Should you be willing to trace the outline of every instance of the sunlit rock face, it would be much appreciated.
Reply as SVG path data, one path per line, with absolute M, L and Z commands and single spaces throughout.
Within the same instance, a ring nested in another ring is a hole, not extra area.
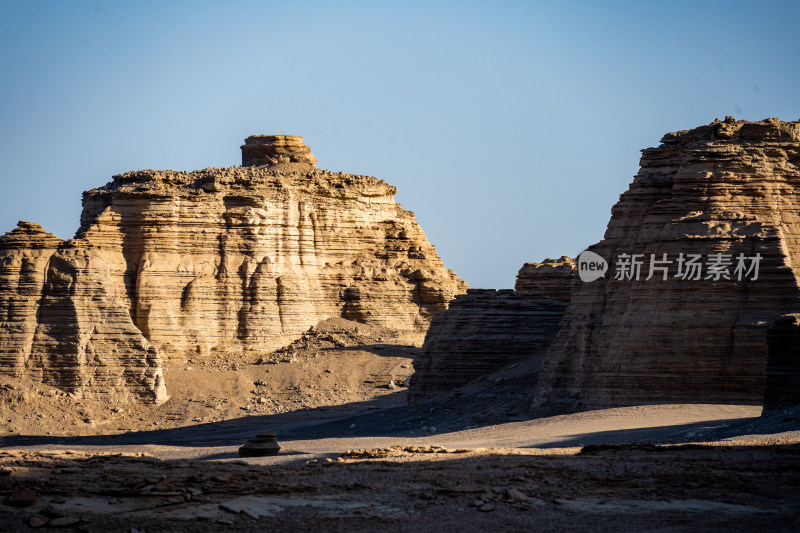
M 0 372 L 9 376 L 30 378 L 85 398 L 99 398 L 120 403 L 131 399 L 159 404 L 167 399 L 160 357 L 157 351 L 134 325 L 105 260 L 105 252 L 80 240 L 66 242 L 48 233 L 39 225 L 21 221 L 16 229 L 0 238 Z
M 545 360 L 534 405 L 544 410 L 584 409 L 635 404 L 674 402 L 761 403 L 763 395 L 766 328 L 776 315 L 799 310 L 798 277 L 800 273 L 800 124 L 770 119 L 759 122 L 727 120 L 664 136 L 659 147 L 644 150 L 638 175 L 614 207 L 604 240 L 588 248 L 608 261 L 608 273 L 602 278 L 587 283 L 576 277 L 572 281 L 571 304 Z M 699 279 L 686 267 L 691 254 L 699 255 L 702 269 Z M 642 264 L 638 281 L 630 267 L 634 253 Z M 758 264 L 757 278 L 751 267 Z
M 516 279 L 515 290 L 517 294 L 527 294 L 544 296 L 557 301 L 570 302 L 571 284 L 575 274 L 575 260 L 565 256 L 558 259 L 546 259 L 540 263 L 536 262 L 525 263 L 520 269 Z
M 252 166 L 184 172 L 144 170 L 117 175 L 108 185 L 84 193 L 81 226 L 75 239 L 64 243 L 35 225 L 21 226 L 0 240 L 0 297 L 5 315 L 0 326 L 0 372 L 15 375 L 26 374 L 80 394 L 161 402 L 167 398 L 161 371 L 161 357 L 181 358 L 190 353 L 218 356 L 234 352 L 258 355 L 286 344 L 323 319 L 340 317 L 395 329 L 401 342 L 421 344 L 431 319 L 457 294 L 465 292 L 466 284 L 445 267 L 410 212 L 402 209 L 392 198 L 397 189 L 376 178 L 317 170 L 313 155 L 298 136 L 253 136 L 243 145 L 243 158 Z
M 301 163 L 315 166 L 317 162 L 310 149 L 303 141 L 303 137 L 287 135 L 254 135 L 245 139 L 245 144 L 241 146 L 242 154 L 242 166 L 252 166 L 269 165 L 281 163 Z

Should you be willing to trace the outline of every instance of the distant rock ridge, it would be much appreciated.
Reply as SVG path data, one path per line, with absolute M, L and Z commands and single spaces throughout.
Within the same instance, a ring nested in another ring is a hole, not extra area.
M 447 270 L 415 220 L 394 201 L 395 188 L 376 178 L 316 169 L 314 157 L 298 136 L 251 136 L 242 148 L 243 160 L 249 166 L 188 172 L 144 170 L 117 175 L 109 184 L 84 193 L 80 228 L 75 238 L 65 242 L 26 221 L 0 239 L 0 373 L 33 378 L 86 397 L 162 402 L 166 398 L 160 358 L 182 358 L 188 353 L 218 356 L 234 351 L 257 356 L 289 343 L 322 319 L 341 317 L 398 331 L 398 342 L 421 344 L 431 318 L 446 309 L 449 301 L 467 288 L 454 272 Z
M 542 263 L 533 262 L 525 263 L 519 271 L 514 290 L 519 294 L 541 295 L 558 301 L 569 302 L 570 296 L 571 284 L 575 274 L 575 259 L 563 256 L 558 259 L 545 259 Z
M 589 283 L 573 278 L 570 306 L 544 362 L 534 404 L 539 410 L 574 410 L 649 403 L 761 403 L 764 395 L 765 339 L 768 325 L 775 316 L 800 310 L 800 123 L 768 119 L 758 122 L 738 121 L 728 117 L 705 126 L 664 135 L 660 146 L 643 150 L 640 171 L 613 209 L 604 240 L 588 248 L 608 261 L 608 275 Z M 703 272 L 700 279 L 689 276 L 681 258 L 697 255 Z M 748 258 L 747 267 L 759 256 L 757 277 L 736 272 L 739 255 Z M 635 253 L 643 264 L 640 280 L 631 277 L 631 259 Z M 667 268 L 647 279 L 650 265 Z M 726 272 L 730 279 L 714 275 L 714 270 Z M 722 266 L 712 267 L 716 257 Z

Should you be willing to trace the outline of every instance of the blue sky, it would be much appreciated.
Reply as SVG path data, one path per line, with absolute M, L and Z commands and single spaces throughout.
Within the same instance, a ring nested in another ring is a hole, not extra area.
M 800 2 L 365 2 L 3 2 L 0 6 L 0 47 L 3 69 L 0 87 L 0 232 L 11 231 L 19 219 L 34 221 L 63 238 L 72 237 L 79 224 L 81 192 L 108 182 L 113 174 L 141 168 L 194 169 L 239 164 L 242 139 L 253 133 L 303 135 L 323 168 L 377 176 L 400 188 L 396 199 L 413 212 L 446 264 L 474 287 L 510 288 L 522 262 L 574 254 L 602 238 L 612 206 L 637 171 L 640 148 L 657 145 L 663 133 L 692 127 L 729 115 L 756 121 L 768 117 L 800 119 Z

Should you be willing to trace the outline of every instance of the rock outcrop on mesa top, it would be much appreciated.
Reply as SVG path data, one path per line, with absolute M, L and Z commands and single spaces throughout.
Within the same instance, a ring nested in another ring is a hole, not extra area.
M 466 284 L 444 266 L 411 213 L 394 203 L 395 188 L 376 178 L 315 169 L 315 158 L 299 136 L 253 136 L 243 145 L 243 162 L 250 166 L 185 172 L 145 170 L 116 175 L 108 185 L 84 193 L 81 225 L 75 239 L 65 242 L 26 222 L 0 240 L 0 301 L 4 315 L 0 327 L 0 373 L 30 376 L 81 394 L 160 401 L 166 398 L 161 370 L 161 357 L 183 357 L 188 353 L 219 355 L 234 352 L 260 356 L 288 343 L 322 320 L 336 316 L 398 331 L 398 342 L 421 344 L 432 317 L 445 310 L 450 299 L 466 290 Z
M 797 310 L 800 297 L 800 123 L 770 119 L 759 122 L 736 121 L 728 116 L 726 120 L 664 136 L 659 147 L 643 150 L 640 170 L 613 210 L 604 240 L 588 248 L 610 262 L 607 277 L 586 283 L 573 279 L 570 306 L 543 365 L 534 406 L 554 410 L 670 402 L 696 402 L 761 403 L 763 395 L 766 328 L 775 316 Z M 700 280 L 688 266 L 690 254 L 700 255 Z M 642 262 L 639 280 L 628 266 Z
M 545 259 L 542 263 L 533 262 L 525 263 L 520 269 L 516 279 L 515 290 L 517 294 L 527 294 L 544 296 L 557 301 L 570 302 L 571 284 L 575 274 L 575 260 L 565 256 L 558 259 Z
M 409 390 L 409 402 L 421 401 L 458 388 L 489 374 L 507 365 L 531 358 L 537 358 L 536 367 L 556 334 L 567 304 L 538 295 L 517 294 L 514 290 L 469 289 L 466 294 L 456 296 L 448 310 L 433 319 L 417 361 Z
M 242 154 L 242 166 L 253 166 L 268 165 L 280 163 L 301 163 L 315 166 L 317 162 L 310 149 L 303 141 L 303 137 L 286 135 L 254 135 L 245 139 L 245 144 L 241 146 Z

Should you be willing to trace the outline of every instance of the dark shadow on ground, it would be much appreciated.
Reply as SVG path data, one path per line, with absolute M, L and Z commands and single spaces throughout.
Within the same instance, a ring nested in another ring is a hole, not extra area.
M 530 411 L 537 374 L 525 373 L 513 376 L 501 372 L 470 384 L 448 395 L 411 405 L 405 404 L 406 389 L 368 400 L 333 406 L 326 406 L 277 414 L 249 416 L 218 422 L 196 424 L 177 428 L 148 430 L 109 435 L 77 436 L 50 436 L 20 435 L 0 437 L 0 447 L 43 445 L 75 446 L 80 445 L 113 446 L 136 445 L 158 445 L 194 447 L 239 446 L 258 433 L 267 431 L 276 432 L 280 441 L 362 437 L 416 437 L 440 434 L 511 422 L 519 422 L 541 417 Z M 776 424 L 780 425 L 779 431 L 800 430 L 800 413 L 787 415 L 783 413 L 770 423 L 762 423 L 764 418 L 724 419 L 679 425 L 581 434 L 562 440 L 543 441 L 538 447 L 552 447 L 658 441 L 685 442 L 745 434 L 767 434 L 776 432 Z
M 717 429 L 750 422 L 757 419 L 757 417 L 743 419 L 739 418 L 710 420 L 691 423 L 652 427 L 648 428 L 638 428 L 602 431 L 572 435 L 567 438 L 553 442 L 523 446 L 530 448 L 546 448 L 583 446 L 593 444 L 648 444 L 664 442 L 687 442 L 708 440 L 703 438 L 708 433 Z
M 477 427 L 460 409 L 465 402 L 455 397 L 434 401 L 353 414 L 353 404 L 323 409 L 330 412 L 324 418 L 318 409 L 266 416 L 252 416 L 221 422 L 202 424 L 171 429 L 143 431 L 112 435 L 57 437 L 53 436 L 11 436 L 0 439 L 0 446 L 5 447 L 48 444 L 65 446 L 90 445 L 100 446 L 161 445 L 187 447 L 239 446 L 259 432 L 270 431 L 276 432 L 282 441 L 356 437 L 415 437 L 433 435 Z M 688 442 L 708 439 L 707 435 L 723 430 L 735 433 L 737 427 L 744 429 L 759 418 L 755 417 L 747 419 L 723 419 L 665 426 L 585 433 L 564 438 L 543 439 L 527 447 L 546 448 L 603 444 L 674 442 Z M 233 453 L 204 457 L 208 459 L 222 459 L 236 457 Z M 481 426 L 517 420 L 497 419 L 485 421 Z M 491 409 L 491 404 L 484 403 L 482 408 Z M 359 402 L 367 407 L 373 402 Z M 281 454 L 299 453 L 286 450 Z
M 348 347 L 326 348 L 325 351 L 338 352 L 342 352 L 356 350 L 362 350 L 376 355 L 388 357 L 407 357 L 412 359 L 412 362 L 416 362 L 420 354 L 420 348 L 410 345 L 402 345 L 394 344 L 380 343 L 353 347 Z
M 510 380 L 501 384 L 486 384 L 487 390 L 466 395 L 458 391 L 449 396 L 410 405 L 404 403 L 406 390 L 364 401 L 268 415 L 249 416 L 218 422 L 196 424 L 177 428 L 148 430 L 109 435 L 75 436 L 39 436 L 29 435 L 7 436 L 0 438 L 0 447 L 53 444 L 60 445 L 90 445 L 111 446 L 120 445 L 219 446 L 239 445 L 259 432 L 270 431 L 277 433 L 280 440 L 302 440 L 367 436 L 421 436 L 449 432 L 526 419 L 532 392 L 523 388 L 523 383 Z M 397 405 L 400 394 L 403 404 Z

